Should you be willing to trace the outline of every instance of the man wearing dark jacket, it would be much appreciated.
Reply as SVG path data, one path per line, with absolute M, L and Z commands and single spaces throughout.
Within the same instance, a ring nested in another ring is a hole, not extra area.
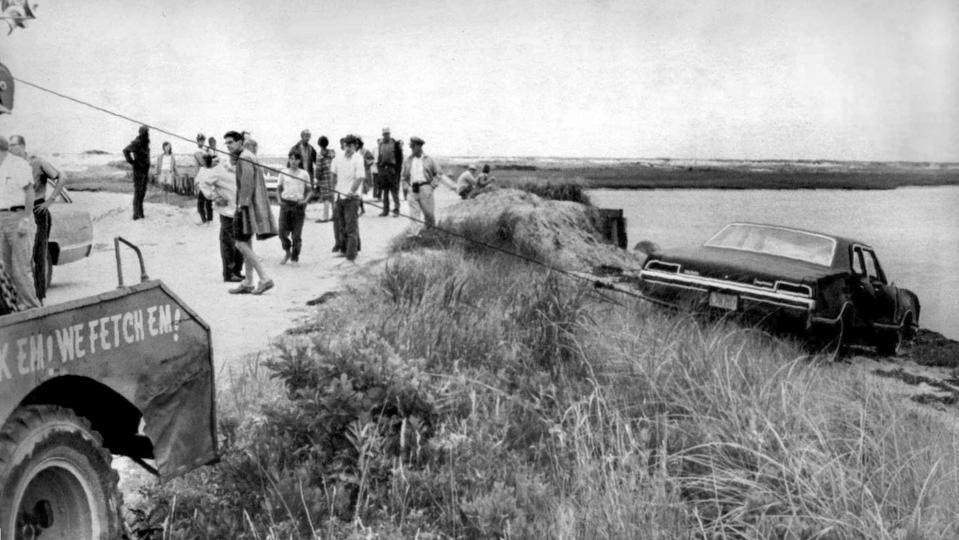
M 133 202 L 133 220 L 145 218 L 143 210 L 143 202 L 146 194 L 150 163 L 148 126 L 140 126 L 138 135 L 123 151 L 124 158 L 133 168 L 134 193 Z
M 301 155 L 301 159 L 302 168 L 308 172 L 310 180 L 310 188 L 315 190 L 316 186 L 314 175 L 314 170 L 318 155 L 316 149 L 310 143 L 311 133 L 308 129 L 304 129 L 301 133 L 301 140 L 293 146 L 288 153 L 295 153 Z
M 394 217 L 398 216 L 400 206 L 399 199 L 400 173 L 403 163 L 403 153 L 401 144 L 396 140 L 392 139 L 389 126 L 382 129 L 383 136 L 379 141 L 377 160 L 378 175 L 381 182 L 381 189 L 383 205 L 383 210 L 379 216 L 387 216 L 390 211 L 390 196 L 392 195 L 394 206 L 393 213 Z

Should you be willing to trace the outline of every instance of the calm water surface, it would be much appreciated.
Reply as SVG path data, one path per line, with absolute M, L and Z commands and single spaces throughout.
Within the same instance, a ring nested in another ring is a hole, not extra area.
M 861 240 L 874 248 L 890 280 L 917 293 L 922 306 L 920 325 L 959 340 L 959 186 L 942 187 L 916 187 L 879 191 L 810 190 L 789 191 L 767 190 L 592 190 L 590 195 L 595 205 L 607 208 L 622 208 L 626 217 L 630 246 L 643 239 L 652 240 L 664 248 L 700 244 L 724 224 L 731 221 L 749 221 L 797 227 Z

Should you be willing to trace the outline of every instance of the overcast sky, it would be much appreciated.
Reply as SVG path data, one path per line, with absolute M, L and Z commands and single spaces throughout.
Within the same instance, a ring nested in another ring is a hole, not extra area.
M 207 0 L 42 0 L 30 27 L 0 38 L 0 58 L 17 76 L 191 137 L 199 131 L 219 137 L 228 129 L 250 129 L 266 154 L 285 152 L 305 126 L 334 140 L 351 131 L 373 140 L 387 123 L 401 139 L 417 135 L 427 140 L 426 151 L 439 155 L 524 155 L 555 156 L 959 161 L 959 3 L 954 0 L 788 0 L 644 1 L 616 0 L 352 1 L 297 0 L 266 2 Z M 101 149 L 118 152 L 136 133 L 136 126 L 20 85 L 14 115 L 0 117 L 0 133 L 24 133 L 32 151 L 47 153 Z M 176 142 L 176 151 L 190 151 L 188 143 Z M 167 137 L 154 135 L 156 150 Z

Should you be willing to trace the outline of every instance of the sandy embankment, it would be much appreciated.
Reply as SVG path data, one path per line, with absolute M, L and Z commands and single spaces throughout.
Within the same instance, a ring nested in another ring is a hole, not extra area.
M 373 264 L 384 259 L 389 240 L 408 228 L 412 223 L 404 218 L 378 217 L 380 210 L 367 203 L 365 215 L 360 218 L 362 249 L 355 265 L 332 256 L 332 223 L 314 223 L 320 216 L 320 205 L 310 205 L 303 233 L 303 249 L 299 266 L 281 265 L 282 252 L 278 238 L 255 243 L 255 249 L 276 284 L 275 288 L 260 296 L 227 294 L 227 290 L 236 284 L 222 283 L 218 245 L 219 224 L 200 225 L 196 210 L 158 204 L 146 204 L 146 220 L 132 221 L 131 196 L 112 193 L 75 192 L 71 194 L 75 206 L 90 211 L 94 221 L 94 249 L 89 258 L 72 264 L 56 267 L 47 303 L 52 304 L 105 292 L 117 286 L 113 241 L 115 236 L 121 236 L 138 245 L 143 252 L 149 278 L 162 280 L 211 326 L 215 365 L 219 381 L 229 370 L 240 368 L 243 358 L 268 349 L 273 338 L 313 311 L 305 302 L 340 287 L 350 276 L 366 271 Z M 140 274 L 133 251 L 122 250 L 125 283 L 136 283 Z M 449 189 L 439 189 L 437 197 L 439 211 L 459 199 Z M 404 201 L 400 211 L 408 214 L 408 206 Z

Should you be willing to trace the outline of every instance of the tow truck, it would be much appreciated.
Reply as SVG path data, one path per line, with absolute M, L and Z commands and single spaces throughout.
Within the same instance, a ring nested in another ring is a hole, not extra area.
M 0 303 L 5 306 L 0 317 L 0 538 L 27 539 L 115 539 L 125 537 L 117 472 L 111 467 L 113 455 L 126 456 L 165 481 L 217 460 L 214 377 L 210 327 L 160 280 L 149 280 L 139 248 L 118 236 L 114 241 L 117 263 L 118 288 L 97 295 L 25 311 L 16 311 L 14 291 L 0 289 Z M 8 69 L 0 63 L 0 118 L 13 110 L 14 80 Z M 140 279 L 136 284 L 124 285 L 121 252 L 123 245 L 133 250 L 139 259 Z M 3 1 L 3 17 L 21 27 L 27 18 Z M 9 280 L 0 275 L 0 288 L 10 288 Z
M 217 460 L 213 372 L 210 327 L 161 281 L 148 279 L 139 249 L 119 237 L 115 239 L 119 288 L 70 302 L 0 316 L 0 531 L 15 538 L 115 539 L 123 536 L 117 472 L 111 468 L 112 455 L 127 456 L 165 481 Z M 124 286 L 120 250 L 124 244 L 136 252 L 140 262 L 141 282 Z

